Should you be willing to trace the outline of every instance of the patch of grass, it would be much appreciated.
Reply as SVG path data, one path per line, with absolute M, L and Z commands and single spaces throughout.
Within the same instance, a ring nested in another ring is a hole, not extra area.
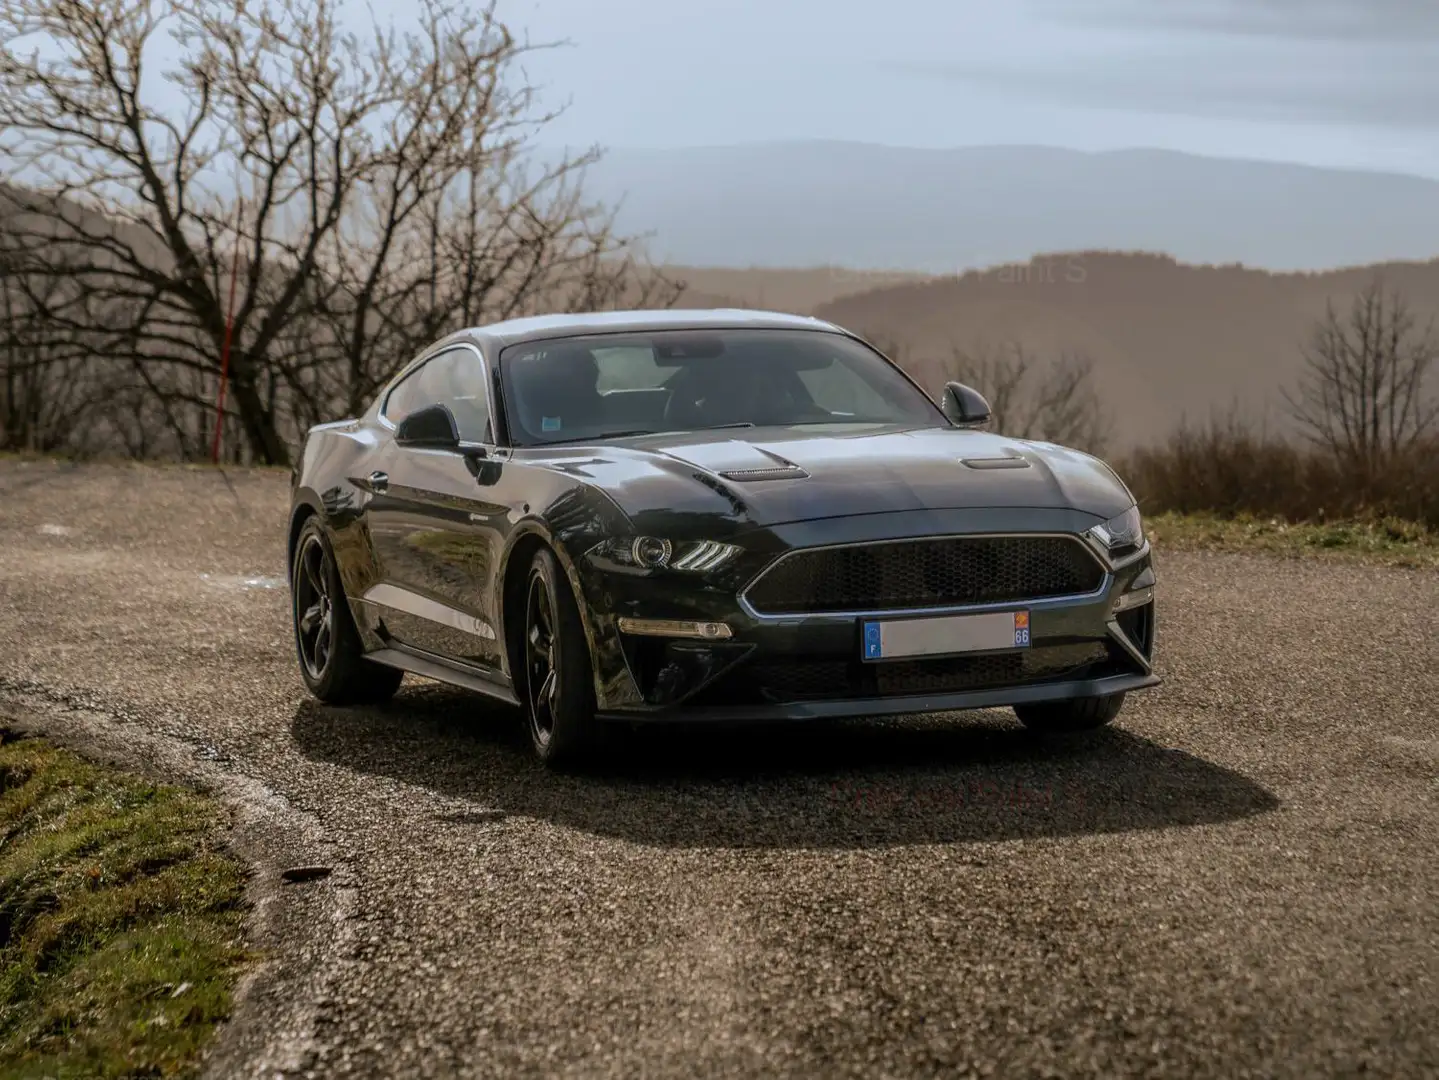
M 1439 567 L 1439 533 L 1415 523 L 1392 518 L 1374 521 L 1344 521 L 1321 523 L 1289 523 L 1276 519 L 1241 515 L 1231 518 L 1205 514 L 1162 513 L 1146 517 L 1146 528 L 1156 548 L 1161 551 L 1206 551 L 1257 552 L 1290 557 L 1314 557 L 1365 564 L 1407 567 Z
M 183 789 L 157 785 L 88 763 L 72 753 L 35 739 L 8 739 L 0 729 L 0 1078 L 173 1076 L 190 1072 L 209 1033 L 229 1013 L 232 987 L 249 955 L 242 940 L 244 869 L 219 848 L 224 818 L 215 802 Z

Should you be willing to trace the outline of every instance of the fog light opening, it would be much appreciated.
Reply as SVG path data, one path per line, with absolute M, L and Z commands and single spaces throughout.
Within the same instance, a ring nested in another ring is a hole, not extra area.
M 618 621 L 619 629 L 625 633 L 648 636 L 689 638 L 703 640 L 724 640 L 732 637 L 732 629 L 724 622 L 699 622 L 678 620 L 646 619 L 622 617 Z
M 1115 601 L 1112 609 L 1113 613 L 1118 613 L 1142 606 L 1152 601 L 1154 597 L 1154 591 L 1153 586 L 1121 594 Z

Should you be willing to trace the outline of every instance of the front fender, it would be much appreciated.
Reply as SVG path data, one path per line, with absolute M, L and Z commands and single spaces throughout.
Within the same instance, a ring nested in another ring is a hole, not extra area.
M 508 639 L 512 619 L 519 623 L 523 620 L 523 587 L 512 587 L 511 573 L 522 574 L 526 568 L 515 562 L 516 554 L 526 564 L 539 544 L 548 547 L 554 554 L 571 588 L 591 657 L 593 682 L 597 706 L 602 709 L 620 707 L 641 702 L 631 678 L 617 630 L 612 620 L 601 617 L 592 581 L 583 574 L 580 562 L 585 551 L 602 538 L 597 534 L 561 535 L 540 518 L 525 518 L 515 526 L 502 557 L 497 580 L 503 583 L 500 598 L 500 618 Z M 518 673 L 511 671 L 512 680 Z

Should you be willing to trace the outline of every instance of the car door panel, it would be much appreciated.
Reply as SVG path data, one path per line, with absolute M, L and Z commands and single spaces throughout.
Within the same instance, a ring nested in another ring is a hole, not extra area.
M 385 634 L 399 643 L 480 669 L 502 680 L 504 667 L 495 579 L 511 506 L 504 467 L 508 452 L 476 443 L 462 451 L 401 446 L 391 439 L 373 458 L 383 481 L 373 489 L 366 513 L 370 538 L 381 576 L 365 597 L 379 611 Z M 455 393 L 456 376 L 434 378 L 430 387 L 408 393 L 409 409 L 440 403 L 455 406 L 466 436 L 489 436 L 484 365 L 476 349 L 450 349 L 433 359 L 447 361 L 459 353 L 453 369 L 462 376 L 461 394 Z
M 502 667 L 498 628 L 498 606 L 494 598 L 498 553 L 502 548 L 509 511 L 502 480 L 486 488 L 478 483 L 462 453 L 396 447 L 387 457 L 390 466 L 387 490 L 370 505 L 372 539 L 383 577 L 373 601 L 387 608 L 386 625 L 398 640 L 441 656 L 496 670 Z

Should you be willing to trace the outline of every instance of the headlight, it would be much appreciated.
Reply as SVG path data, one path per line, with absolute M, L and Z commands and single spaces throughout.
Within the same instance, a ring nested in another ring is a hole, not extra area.
M 1122 555 L 1138 549 L 1142 546 L 1144 538 L 1140 513 L 1136 504 L 1122 514 L 1090 529 L 1089 533 L 1093 536 L 1113 555 Z
M 649 536 L 615 538 L 601 542 L 587 553 L 589 560 L 615 568 L 643 571 L 667 569 L 684 572 L 701 573 L 715 570 L 732 560 L 741 551 L 739 547 L 714 541 L 693 541 L 673 542 L 667 539 Z

